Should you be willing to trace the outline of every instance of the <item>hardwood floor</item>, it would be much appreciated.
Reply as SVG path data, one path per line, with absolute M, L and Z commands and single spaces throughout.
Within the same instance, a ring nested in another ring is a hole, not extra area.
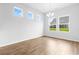
M 33 40 L 28 40 L 14 44 L 3 47 L 0 48 L 0 55 L 74 55 L 77 54 L 75 55 L 79 54 L 79 42 L 67 41 L 68 40 L 57 39 L 49 37 L 39 37 L 41 38 L 31 39 Z

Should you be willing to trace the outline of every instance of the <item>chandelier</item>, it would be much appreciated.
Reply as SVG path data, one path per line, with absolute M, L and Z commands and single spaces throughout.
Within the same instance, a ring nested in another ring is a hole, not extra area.
M 54 16 L 54 12 L 49 12 L 45 15 L 50 18 Z
M 53 4 L 49 3 L 49 12 L 45 15 L 50 18 L 54 16 L 54 11 L 52 9 L 52 5 Z

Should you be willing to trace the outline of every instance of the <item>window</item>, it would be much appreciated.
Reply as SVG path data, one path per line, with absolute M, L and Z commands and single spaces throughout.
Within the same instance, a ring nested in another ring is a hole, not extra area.
M 36 16 L 36 20 L 37 22 L 41 22 L 42 20 L 42 19 L 41 15 L 37 14 Z
M 23 16 L 23 10 L 20 8 L 15 6 L 13 9 L 13 15 L 16 16 Z
M 69 16 L 64 16 L 66 17 L 60 17 L 59 20 L 59 30 L 62 31 L 69 32 Z
M 53 18 L 51 22 L 50 23 L 50 28 L 49 26 L 50 31 L 56 31 L 56 18 Z
M 28 12 L 27 14 L 27 18 L 30 20 L 34 19 L 33 18 L 33 13 L 32 12 Z

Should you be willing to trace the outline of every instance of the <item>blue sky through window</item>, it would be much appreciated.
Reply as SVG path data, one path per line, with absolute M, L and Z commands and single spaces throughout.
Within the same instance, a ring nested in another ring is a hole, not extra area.
M 13 12 L 14 16 L 22 16 L 23 14 L 23 10 L 22 9 L 18 7 L 14 7 L 14 14 Z
M 32 12 L 28 12 L 27 15 L 28 19 L 32 20 L 33 18 L 33 16 Z

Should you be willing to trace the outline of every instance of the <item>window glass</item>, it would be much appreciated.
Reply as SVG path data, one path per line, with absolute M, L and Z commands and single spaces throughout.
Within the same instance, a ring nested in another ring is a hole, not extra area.
M 66 17 L 60 17 L 59 20 L 59 30 L 62 31 L 69 32 L 69 16 L 64 16 Z
M 27 18 L 30 20 L 34 19 L 33 18 L 33 13 L 32 12 L 28 12 L 27 14 Z
M 41 22 L 42 20 L 42 16 L 38 14 L 36 16 L 36 20 L 37 22 Z
M 52 31 L 56 31 L 56 18 L 52 18 L 52 21 L 50 23 L 49 30 Z M 50 19 L 49 18 L 49 20 L 50 20 Z
M 23 16 L 23 10 L 22 9 L 18 7 L 14 7 L 13 11 L 13 15 L 16 16 Z

